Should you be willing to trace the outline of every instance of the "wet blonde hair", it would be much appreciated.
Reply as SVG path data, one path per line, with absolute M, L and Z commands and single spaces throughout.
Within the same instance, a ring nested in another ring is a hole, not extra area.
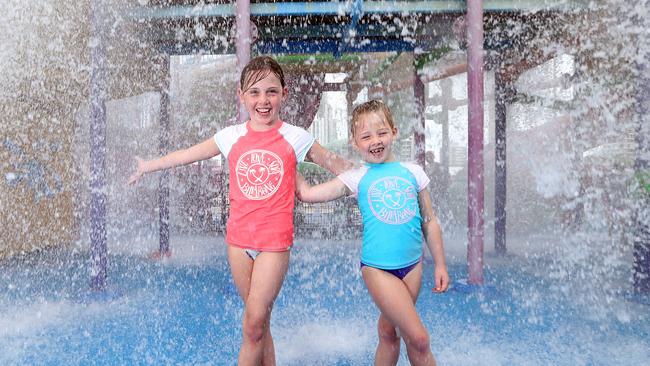
M 378 100 L 370 100 L 355 107 L 352 113 L 351 124 L 350 123 L 351 136 L 354 137 L 356 128 L 357 125 L 361 116 L 372 112 L 380 114 L 384 116 L 384 120 L 389 126 L 391 130 L 395 128 L 394 120 L 392 114 L 390 110 L 382 101 Z
M 249 61 L 242 71 L 240 78 L 240 88 L 242 92 L 244 92 L 257 82 L 265 78 L 270 74 L 274 74 L 280 81 L 283 88 L 285 87 L 285 82 L 284 73 L 278 62 L 274 59 L 268 56 L 259 56 Z

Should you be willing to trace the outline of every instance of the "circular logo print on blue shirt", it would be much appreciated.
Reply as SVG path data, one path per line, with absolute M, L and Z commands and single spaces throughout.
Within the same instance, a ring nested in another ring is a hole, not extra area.
M 417 193 L 412 183 L 406 179 L 400 177 L 392 176 L 379 179 L 372 183 L 368 190 L 368 203 L 374 216 L 381 221 L 385 223 L 394 225 L 406 223 L 416 216 L 418 206 Z

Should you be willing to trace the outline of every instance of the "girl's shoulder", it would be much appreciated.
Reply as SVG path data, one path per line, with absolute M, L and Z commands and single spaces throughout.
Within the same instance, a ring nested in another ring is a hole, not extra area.
M 227 126 L 219 130 L 215 133 L 215 135 L 230 136 L 240 135 L 244 135 L 247 131 L 246 122 L 242 122 L 244 123 L 239 123 L 232 125 Z
M 294 149 L 298 161 L 303 161 L 311 148 L 315 141 L 314 137 L 304 129 L 288 123 L 283 122 L 278 131 L 281 135 Z
M 305 129 L 301 127 L 282 121 L 279 130 L 282 133 L 291 133 L 305 135 L 303 134 L 310 135 L 312 134 Z
M 413 172 L 420 172 L 424 173 L 424 170 L 420 165 L 415 162 L 411 161 L 407 161 L 405 162 L 399 162 L 400 164 L 409 170 Z
M 345 171 L 337 176 L 350 190 L 352 193 L 356 194 L 358 191 L 358 187 L 360 182 L 367 172 L 369 168 L 367 165 L 363 164 L 364 165 L 357 166 Z
M 419 190 L 421 190 L 429 184 L 430 180 L 423 168 L 415 162 L 410 161 L 406 162 L 398 161 L 391 163 L 391 167 L 386 172 L 390 174 L 394 174 L 398 176 L 407 177 L 410 179 L 415 179 L 414 183 L 417 184 Z
M 369 167 L 369 166 L 365 164 L 363 164 L 357 165 L 359 164 L 355 165 L 351 168 L 339 174 L 339 176 L 358 177 L 362 176 L 368 171 Z
M 402 162 L 401 164 L 413 175 L 417 183 L 419 190 L 424 189 L 429 184 L 430 180 L 423 168 L 418 164 L 414 162 Z
M 296 126 L 286 122 L 281 122 L 281 125 L 278 130 L 281 135 L 286 139 L 291 140 L 314 140 L 314 137 L 308 131 L 301 127 Z
M 383 171 L 391 171 L 397 169 L 397 170 L 404 169 L 408 170 L 415 173 L 420 173 L 420 172 L 424 173 L 424 169 L 420 165 L 415 162 L 409 161 L 403 162 L 405 161 L 394 161 L 390 162 L 386 162 L 377 164 L 365 164 L 372 168 L 377 168 Z

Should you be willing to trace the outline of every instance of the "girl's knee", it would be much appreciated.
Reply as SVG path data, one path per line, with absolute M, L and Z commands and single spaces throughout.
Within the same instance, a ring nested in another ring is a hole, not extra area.
M 395 328 L 393 325 L 386 321 L 379 321 L 378 328 L 378 335 L 381 341 L 391 343 L 399 342 L 399 337 Z
M 417 353 L 426 353 L 430 352 L 430 339 L 428 333 L 424 330 L 420 330 L 414 334 L 409 337 L 406 341 L 407 346 Z
M 243 325 L 243 330 L 244 336 L 248 340 L 253 342 L 257 342 L 261 341 L 267 329 L 269 323 L 270 317 L 270 312 L 262 310 L 256 310 L 247 308 L 244 314 Z

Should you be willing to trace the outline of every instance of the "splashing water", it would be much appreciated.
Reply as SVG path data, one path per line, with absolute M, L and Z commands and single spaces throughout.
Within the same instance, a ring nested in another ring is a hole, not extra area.
M 395 153 L 404 161 L 416 158 L 415 134 L 424 133 L 426 149 L 433 151 L 444 175 L 439 181 L 437 211 L 444 228 L 448 260 L 455 287 L 443 295 L 430 294 L 432 263 L 428 260 L 418 309 L 431 335 L 431 345 L 440 365 L 635 365 L 650 360 L 648 301 L 632 292 L 634 220 L 642 222 L 649 200 L 632 181 L 640 173 L 634 159 L 650 159 L 637 138 L 648 125 L 637 105 L 648 62 L 647 8 L 645 3 L 602 0 L 555 12 L 554 1 L 537 2 L 536 8 L 510 16 L 486 11 L 485 140 L 486 288 L 464 292 L 467 201 L 467 78 L 465 73 L 426 82 L 426 123 L 421 127 L 411 81 L 413 74 L 436 75 L 465 61 L 464 41 L 453 36 L 456 12 L 444 18 L 423 18 L 415 13 L 361 14 L 354 29 L 342 6 L 328 30 L 348 42 L 335 50 L 307 55 L 276 54 L 288 71 L 292 98 L 283 113 L 292 121 L 307 115 L 316 116 L 310 131 L 329 149 L 356 161 L 358 157 L 348 145 L 347 124 L 350 106 L 369 98 L 382 97 L 394 112 L 400 133 Z M 165 11 L 164 2 L 142 0 L 135 2 L 109 1 L 105 21 L 108 79 L 106 168 L 108 205 L 109 285 L 116 297 L 103 301 L 88 299 L 89 164 L 91 50 L 101 46 L 101 39 L 90 34 L 90 3 L 61 0 L 44 2 L 7 1 L 0 19 L 0 87 L 0 161 L 0 229 L 4 235 L 0 248 L 0 364 L 234 364 L 241 334 L 241 302 L 229 277 L 222 234 L 227 208 L 224 160 L 218 159 L 174 170 L 170 179 L 171 195 L 172 258 L 159 263 L 144 258 L 158 246 L 157 174 L 145 178 L 137 188 L 123 188 L 136 156 L 158 156 L 162 94 L 169 77 L 171 148 L 183 148 L 209 137 L 234 120 L 237 77 L 235 56 L 187 49 L 189 43 L 228 51 L 233 43 L 230 24 L 199 15 L 219 8 L 218 4 L 184 1 L 190 11 L 185 23 L 134 16 L 143 6 Z M 376 344 L 377 310 L 365 290 L 358 271 L 360 224 L 352 200 L 320 206 L 298 205 L 298 236 L 289 273 L 275 305 L 272 325 L 278 362 L 283 365 L 353 365 L 370 363 Z M 507 102 L 507 256 L 493 254 L 496 92 L 497 71 L 529 64 L 513 78 Z M 287 33 L 304 33 L 312 23 L 277 18 L 256 25 L 259 50 L 282 21 Z M 402 44 L 417 43 L 429 35 L 420 52 L 350 52 L 396 38 Z M 325 84 L 334 90 L 320 99 L 320 109 L 309 103 Z M 316 179 L 326 179 L 319 170 L 301 166 Z M 409 364 L 402 349 L 399 365 Z

